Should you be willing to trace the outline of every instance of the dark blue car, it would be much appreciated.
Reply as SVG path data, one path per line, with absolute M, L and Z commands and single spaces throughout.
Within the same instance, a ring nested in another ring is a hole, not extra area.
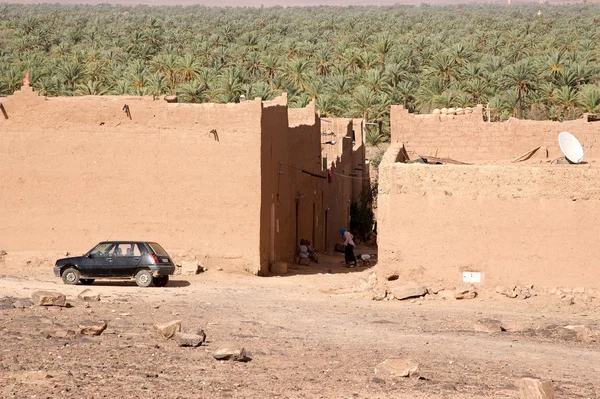
M 65 284 L 92 284 L 96 278 L 135 278 L 136 284 L 141 287 L 147 287 L 153 284 L 158 287 L 163 287 L 169 282 L 169 276 L 175 273 L 175 265 L 169 255 L 158 243 L 152 242 L 128 241 L 108 241 L 101 242 L 83 256 L 65 258 L 57 260 L 54 267 L 54 272 L 57 277 L 61 277 Z

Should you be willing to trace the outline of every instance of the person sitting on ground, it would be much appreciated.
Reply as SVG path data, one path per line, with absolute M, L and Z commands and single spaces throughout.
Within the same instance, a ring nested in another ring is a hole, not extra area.
M 350 267 L 356 267 L 357 261 L 356 263 L 356 258 L 354 254 L 354 250 L 355 246 L 353 239 L 353 235 L 344 228 L 340 228 L 340 233 L 344 239 L 345 251 L 345 263 Z
M 306 244 L 308 251 L 309 258 L 315 263 L 318 263 L 318 254 L 316 250 L 311 246 L 311 241 L 307 240 L 306 243 Z
M 308 247 L 306 244 L 306 240 L 305 239 L 301 239 L 299 247 L 299 264 L 309 264 L 310 262 L 309 256 Z

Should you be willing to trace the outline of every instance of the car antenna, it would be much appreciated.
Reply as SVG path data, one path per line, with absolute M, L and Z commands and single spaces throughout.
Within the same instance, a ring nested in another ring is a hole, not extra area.
M 114 233 L 114 231 L 113 231 L 105 241 L 109 241 L 112 236 Z

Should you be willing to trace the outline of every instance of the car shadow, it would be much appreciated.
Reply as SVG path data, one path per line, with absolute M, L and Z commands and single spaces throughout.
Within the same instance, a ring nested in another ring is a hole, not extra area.
M 87 285 L 79 284 L 79 286 L 90 287 L 97 286 L 126 287 L 133 287 L 137 286 L 135 281 L 123 280 L 96 280 L 93 284 Z M 174 288 L 187 287 L 191 285 L 190 281 L 184 280 L 171 280 L 167 283 L 166 288 Z M 161 288 L 152 286 L 150 288 Z

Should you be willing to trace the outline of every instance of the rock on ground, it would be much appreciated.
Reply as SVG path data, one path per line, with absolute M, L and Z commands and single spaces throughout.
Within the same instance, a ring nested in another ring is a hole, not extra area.
M 199 346 L 203 343 L 205 339 L 205 335 L 193 334 L 184 333 L 180 332 L 176 332 L 173 337 L 176 342 L 177 342 L 179 346 L 186 347 L 195 347 Z
M 554 399 L 556 398 L 554 389 L 552 381 L 543 381 L 538 379 L 528 378 L 523 378 L 518 382 L 519 389 L 520 399 Z
M 56 330 L 51 333 L 51 336 L 57 338 L 68 339 L 72 339 L 76 337 L 76 332 L 73 330 Z
M 491 334 L 503 331 L 502 330 L 502 323 L 498 320 L 490 319 L 484 318 L 486 319 L 481 319 L 476 322 L 474 326 L 474 330 L 480 332 L 485 332 Z
M 218 360 L 230 360 L 244 362 L 251 360 L 250 356 L 246 353 L 245 348 L 234 345 L 223 345 L 213 353 L 213 357 Z
M 154 325 L 154 328 L 158 335 L 163 338 L 168 339 L 172 338 L 176 332 L 181 332 L 181 326 L 182 320 L 175 320 L 168 322 Z
M 472 286 L 468 285 L 464 285 L 459 287 L 455 290 L 455 299 L 472 299 L 476 297 L 477 293 L 476 289 Z
M 194 275 L 199 273 L 201 267 L 200 263 L 196 260 L 183 260 L 181 263 L 181 274 L 186 275 Z
M 96 322 L 86 322 L 79 323 L 80 334 L 85 335 L 96 336 L 101 334 L 107 327 L 107 323 L 102 321 Z
M 90 289 L 85 289 L 85 290 L 81 292 L 78 296 L 80 300 L 89 302 L 96 301 L 100 301 L 100 295 L 95 293 Z
M 427 288 L 421 286 L 409 285 L 405 285 L 403 286 L 399 286 L 393 287 L 390 291 L 391 293 L 396 299 L 401 300 L 410 298 L 419 297 L 427 294 Z
M 378 375 L 394 377 L 409 377 L 417 372 L 419 368 L 419 364 L 410 359 L 402 358 L 391 358 L 385 360 L 379 364 L 375 367 L 375 374 Z
M 529 331 L 534 329 L 533 325 L 529 322 L 513 321 L 506 321 L 502 322 L 502 329 L 508 332 L 520 332 Z
M 32 293 L 32 297 L 33 303 L 39 306 L 59 306 L 64 307 L 67 305 L 66 300 L 66 296 L 61 293 L 53 291 L 37 291 Z
M 32 306 L 33 305 L 32 301 L 28 299 L 23 299 L 25 300 L 18 300 L 16 301 L 12 304 L 14 308 L 21 309 L 27 308 Z
M 584 342 L 590 342 L 594 341 L 597 334 L 589 326 L 585 325 L 568 325 L 563 328 L 569 330 L 570 330 L 575 332 L 578 340 Z

